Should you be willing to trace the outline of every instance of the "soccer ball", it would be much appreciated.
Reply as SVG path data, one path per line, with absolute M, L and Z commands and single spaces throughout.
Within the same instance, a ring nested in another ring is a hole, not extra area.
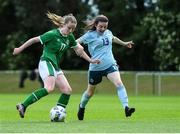
M 52 122 L 64 122 L 64 120 L 66 116 L 66 111 L 64 107 L 60 106 L 54 106 L 50 111 L 50 118 Z

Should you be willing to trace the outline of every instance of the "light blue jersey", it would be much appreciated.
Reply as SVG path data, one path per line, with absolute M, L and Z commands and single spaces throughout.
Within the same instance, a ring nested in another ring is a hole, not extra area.
M 98 59 L 102 62 L 99 64 L 90 64 L 89 66 L 89 70 L 92 71 L 97 71 L 104 70 L 108 68 L 114 64 L 116 64 L 116 60 L 114 58 L 112 51 L 112 43 L 113 35 L 111 31 L 109 30 L 105 30 L 103 34 L 101 34 L 95 31 L 89 31 L 82 36 L 80 38 L 80 42 L 88 45 L 88 50 L 90 54 L 92 59 Z

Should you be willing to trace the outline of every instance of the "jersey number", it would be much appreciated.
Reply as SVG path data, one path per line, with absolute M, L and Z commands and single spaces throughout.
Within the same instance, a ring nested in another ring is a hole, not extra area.
M 104 47 L 105 45 L 109 45 L 109 41 L 108 38 L 103 38 L 103 40 L 102 38 L 103 42 Z
M 66 44 L 62 43 L 61 47 L 60 47 L 59 51 L 63 51 L 66 46 Z

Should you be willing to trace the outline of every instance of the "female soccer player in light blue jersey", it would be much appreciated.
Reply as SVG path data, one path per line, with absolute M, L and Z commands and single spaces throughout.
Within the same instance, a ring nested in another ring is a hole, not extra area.
M 118 96 L 125 110 L 125 113 L 126 117 L 132 116 L 131 115 L 134 111 L 135 113 L 135 108 L 130 108 L 128 105 L 128 98 L 125 87 L 121 79 L 119 71 L 118 66 L 112 52 L 112 44 L 113 42 L 127 47 L 132 49 L 133 42 L 131 41 L 125 42 L 121 40 L 114 36 L 113 35 L 111 31 L 107 29 L 108 25 L 108 19 L 107 17 L 103 15 L 98 15 L 94 20 L 87 23 L 86 30 L 88 30 L 84 35 L 80 37 L 77 41 L 79 43 L 87 44 L 88 48 L 88 50 L 92 58 L 98 59 L 102 62 L 99 64 L 90 64 L 88 73 L 89 77 L 89 81 L 87 89 L 83 94 L 81 100 L 79 107 L 78 113 L 77 115 L 79 120 L 83 120 L 84 118 L 85 107 L 90 99 L 93 95 L 97 84 L 98 84 L 102 81 L 102 77 L 105 76 L 114 84 L 117 89 Z
M 75 30 L 77 23 L 76 18 L 72 15 L 70 14 L 63 17 L 57 15 L 49 12 L 47 15 L 48 17 L 58 28 L 49 31 L 39 36 L 31 38 L 19 47 L 14 49 L 13 55 L 16 55 L 20 53 L 26 48 L 35 43 L 39 43 L 40 42 L 43 46 L 43 53 L 40 60 L 39 65 L 39 72 L 42 79 L 44 83 L 44 87 L 39 89 L 38 89 L 30 94 L 22 103 L 16 105 L 16 107 L 19 113 L 21 118 L 24 118 L 25 112 L 28 106 L 34 103 L 54 90 L 55 84 L 58 88 L 62 93 L 57 103 L 57 105 L 59 105 L 65 108 L 69 101 L 70 95 L 72 90 L 67 80 L 59 66 L 60 65 L 60 61 L 64 53 L 67 49 L 73 48 L 77 55 L 84 58 L 85 59 L 91 63 L 99 63 L 99 60 L 94 60 L 90 59 L 88 55 L 84 52 L 83 47 L 75 41 L 74 35 L 71 33 Z

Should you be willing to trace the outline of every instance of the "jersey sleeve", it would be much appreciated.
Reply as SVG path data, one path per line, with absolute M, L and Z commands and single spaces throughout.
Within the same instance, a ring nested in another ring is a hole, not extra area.
M 84 44 L 88 44 L 89 34 L 89 32 L 86 33 L 82 36 L 79 38 L 80 42 Z
M 54 35 L 52 31 L 49 31 L 41 35 L 40 36 L 40 40 L 41 44 L 44 44 L 49 41 L 53 39 Z
M 70 47 L 72 48 L 77 47 L 77 43 L 73 34 L 71 34 L 70 37 Z
M 113 34 L 109 29 L 108 31 L 108 35 L 113 39 Z

